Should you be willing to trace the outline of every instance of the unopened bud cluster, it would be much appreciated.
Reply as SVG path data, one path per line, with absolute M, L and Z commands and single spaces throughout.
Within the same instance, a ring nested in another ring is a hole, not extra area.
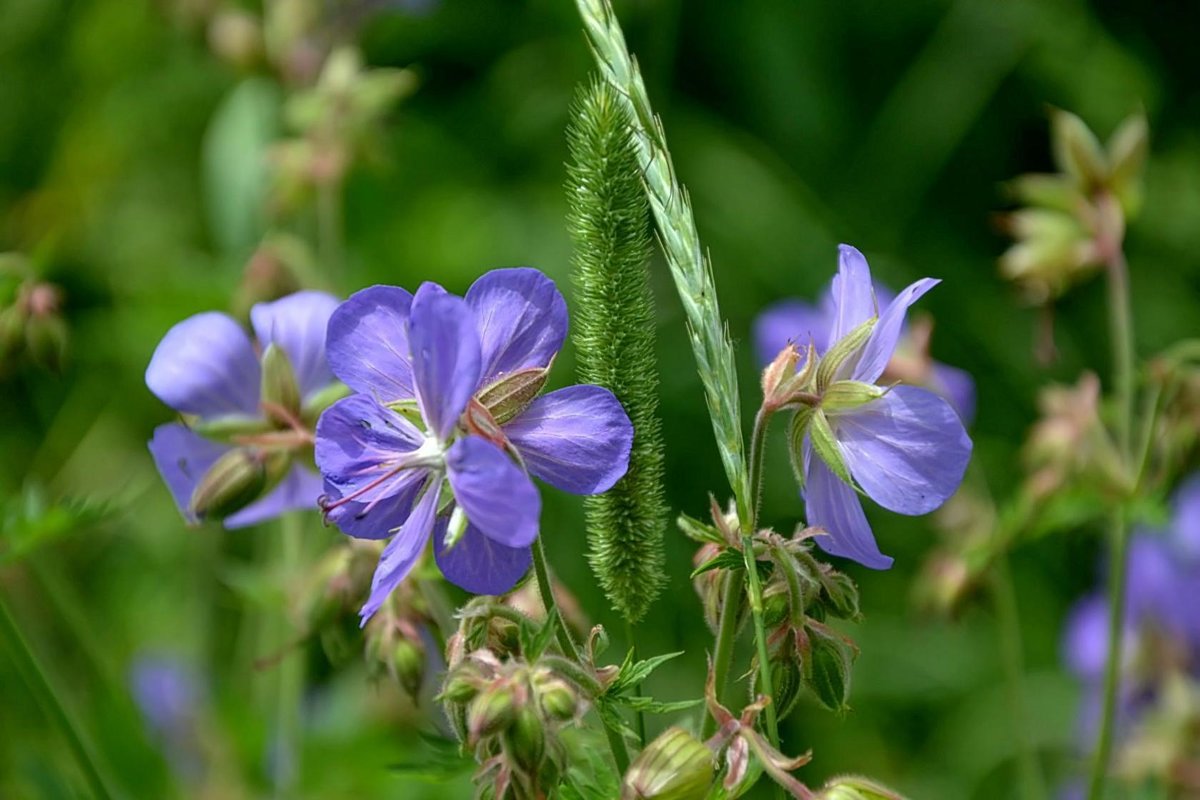
M 31 265 L 25 257 L 15 253 L 0 253 L 0 373 L 24 359 L 50 371 L 60 371 L 65 360 L 69 336 L 67 325 L 61 314 L 62 290 L 55 285 L 37 278 Z
M 483 764 L 484 783 L 492 788 L 495 797 L 520 800 L 545 797 L 550 788 L 556 786 L 568 764 L 566 751 L 559 738 L 559 731 L 582 715 L 585 708 L 579 689 L 569 680 L 545 664 L 531 664 L 518 657 L 499 658 L 491 650 L 481 649 L 462 655 L 453 653 L 456 645 L 452 643 L 451 667 L 439 698 L 447 707 L 448 716 L 458 724 L 465 745 L 473 750 L 479 763 Z
M 1030 302 L 1041 304 L 1052 300 L 1089 275 L 1120 251 L 1126 221 L 1136 215 L 1141 205 L 1141 183 L 1148 142 L 1148 127 L 1142 114 L 1131 116 L 1117 128 L 1105 147 L 1079 117 L 1065 111 L 1053 110 L 1051 120 L 1052 147 L 1058 173 L 1024 175 L 1011 182 L 1011 191 L 1022 207 L 1002 218 L 1002 225 L 1017 241 L 1000 259 L 1001 274 L 1017 284 Z

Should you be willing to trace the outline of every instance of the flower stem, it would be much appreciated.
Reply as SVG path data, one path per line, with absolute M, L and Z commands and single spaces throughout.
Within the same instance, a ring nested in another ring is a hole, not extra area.
M 1109 645 L 1105 670 L 1103 702 L 1103 712 L 1092 771 L 1088 796 L 1089 800 L 1102 800 L 1112 751 L 1117 697 L 1122 659 L 1123 617 L 1126 589 L 1126 572 L 1129 536 L 1125 508 L 1116 508 L 1113 513 L 1111 534 L 1112 564 L 1109 579 Z
M 644 748 L 646 741 L 646 733 L 645 712 L 640 709 L 636 711 L 636 717 L 637 731 L 640 745 Z M 627 639 L 631 650 L 634 654 L 634 659 L 636 662 L 637 656 L 636 635 L 634 625 L 626 619 L 626 627 Z M 642 686 L 640 683 L 636 685 L 634 690 L 637 697 L 642 697 Z
M 69 713 L 28 642 L 21 633 L 4 600 L 0 594 L 0 634 L 21 675 L 46 713 L 50 715 L 66 740 L 95 797 L 101 800 L 109 800 L 112 796 L 99 768 L 95 755 L 86 741 L 80 728 Z
M 1045 786 L 1035 752 L 1028 736 L 1029 722 L 1024 690 L 1024 672 L 1019 609 L 1011 571 L 1006 554 L 1000 553 L 992 567 L 992 588 L 1006 685 L 1018 751 L 1017 755 L 1021 795 L 1026 800 L 1042 800 L 1045 796 Z
M 1089 800 L 1100 800 L 1103 796 L 1113 744 L 1117 695 L 1120 679 L 1128 549 L 1128 495 L 1121 498 L 1112 511 L 1111 528 L 1111 567 L 1109 579 L 1109 644 L 1105 672 L 1103 710 L 1089 790 Z M 1131 482 L 1138 481 L 1142 466 L 1133 464 L 1132 439 L 1134 392 L 1134 338 L 1127 263 L 1122 249 L 1118 246 L 1112 246 L 1107 261 L 1110 331 L 1117 402 L 1116 428 L 1119 449 L 1126 472 Z
M 724 593 L 713 658 L 714 686 L 718 699 L 721 699 L 734 653 L 738 624 L 742 611 L 742 603 L 745 597 L 741 573 L 731 570 L 726 575 Z M 717 731 L 717 720 L 710 714 L 705 717 L 702 729 L 702 738 L 707 739 Z
M 546 611 L 548 621 L 552 616 L 555 620 L 557 638 L 565 656 L 572 662 L 579 663 L 581 658 L 579 651 L 568 629 L 555 600 L 552 585 L 550 581 L 544 547 L 539 536 L 533 546 L 533 565 L 541 599 Z M 604 724 L 604 728 L 615 763 L 620 774 L 624 775 L 630 763 L 626 746 L 621 734 Z M 604 702 L 599 697 L 596 702 Z
M 766 633 L 763 616 L 762 588 L 753 547 L 753 536 L 757 523 L 757 513 L 761 491 L 763 451 L 771 414 L 765 407 L 756 416 L 751 440 L 750 455 L 750 517 L 742 521 L 741 540 L 747 580 L 747 587 L 754 628 L 759 668 L 758 677 L 761 692 L 771 700 L 765 710 L 768 738 L 773 748 L 778 751 L 780 747 L 777 713 L 773 695 Z

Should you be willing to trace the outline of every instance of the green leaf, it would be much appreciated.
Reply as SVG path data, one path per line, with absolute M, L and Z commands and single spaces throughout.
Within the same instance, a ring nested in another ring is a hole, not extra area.
M 445 783 L 459 778 L 474 771 L 476 767 L 475 761 L 462 755 L 458 742 L 428 733 L 420 733 L 420 745 L 413 748 L 412 760 L 395 762 L 388 765 L 389 770 L 405 777 L 429 783 Z
M 715 569 L 726 569 L 731 570 L 744 568 L 744 560 L 741 552 L 732 548 L 726 548 L 717 555 L 700 565 L 691 573 L 690 578 L 694 578 L 700 575 Z
M 616 697 L 625 692 L 633 690 L 640 684 L 656 669 L 663 664 L 683 654 L 683 651 L 659 655 L 637 662 L 632 661 L 634 651 L 630 650 L 617 676 L 605 693 L 605 697 Z
M 115 514 L 115 509 L 106 504 L 88 500 L 63 500 L 49 503 L 40 487 L 29 485 L 21 494 L 13 496 L 0 503 L 0 565 L 18 562 L 38 550 L 70 534 L 79 532 L 102 522 Z
M 220 247 L 228 253 L 240 254 L 256 244 L 264 232 L 264 210 L 269 177 L 268 150 L 277 135 L 281 102 L 279 90 L 273 82 L 263 78 L 250 78 L 235 86 L 220 104 L 210 123 L 203 142 L 203 161 L 206 206 L 213 235 Z
M 686 514 L 680 514 L 676 521 L 677 526 L 684 535 L 698 543 L 714 543 L 722 545 L 726 544 L 725 540 L 714 526 L 700 521 Z
M 546 620 L 535 632 L 531 631 L 532 626 L 522 625 L 519 631 L 519 636 L 522 654 L 527 661 L 534 662 L 543 654 L 556 635 L 557 623 L 557 614 L 548 614 Z
M 625 695 L 614 700 L 623 706 L 632 710 L 649 713 L 664 714 L 687 710 L 701 705 L 704 701 L 699 698 L 688 700 L 668 702 L 658 701 L 650 697 Z

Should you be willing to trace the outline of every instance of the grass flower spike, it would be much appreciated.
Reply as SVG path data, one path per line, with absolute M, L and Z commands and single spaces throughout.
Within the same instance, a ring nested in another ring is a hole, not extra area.
M 513 587 L 529 567 L 540 514 L 540 498 L 529 474 L 576 495 L 607 491 L 626 472 L 633 429 L 620 403 L 606 388 L 585 385 L 569 387 L 538 396 L 551 363 L 567 334 L 566 306 L 554 283 L 534 269 L 505 269 L 484 274 L 461 299 L 432 283 L 423 284 L 414 295 L 396 287 L 376 286 L 357 293 L 337 310 L 330 322 L 328 343 L 333 371 L 358 393 L 337 403 L 322 415 L 317 428 L 316 461 L 326 480 L 325 512 L 345 533 L 361 538 L 392 538 L 383 553 L 362 618 L 369 618 L 416 563 L 432 535 L 439 568 L 451 582 L 478 594 L 500 594 Z

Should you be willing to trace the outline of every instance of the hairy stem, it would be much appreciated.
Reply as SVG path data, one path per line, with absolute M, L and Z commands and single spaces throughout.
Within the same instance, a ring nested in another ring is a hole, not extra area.
M 646 742 L 646 732 L 645 713 L 641 708 L 636 711 L 636 722 L 639 741 L 640 746 L 644 747 Z M 626 630 L 629 646 L 634 655 L 634 660 L 637 661 L 637 652 L 635 626 L 627 620 L 626 623 Z M 635 696 L 642 697 L 642 686 L 639 682 L 635 687 Z
M 722 608 L 715 643 L 712 665 L 715 689 L 718 699 L 722 699 L 723 692 L 733 658 L 736 641 L 737 630 L 745 594 L 743 590 L 743 578 L 740 572 L 730 570 L 726 576 Z M 702 728 L 702 738 L 709 738 L 716 732 L 717 722 L 711 714 L 706 716 Z
M 289 615 L 290 601 L 288 589 L 302 566 L 304 517 L 297 511 L 280 516 L 280 566 L 283 571 L 284 585 L 284 607 L 280 610 L 279 627 L 279 646 L 287 650 L 278 667 L 278 681 L 276 703 L 276 741 L 278 762 L 275 766 L 275 797 L 286 797 L 291 795 L 301 769 L 302 731 L 301 707 L 305 668 L 303 649 L 294 645 Z
M 57 726 L 65 739 L 94 796 L 100 800 L 108 800 L 112 795 L 103 777 L 92 749 L 85 739 L 81 729 L 67 709 L 28 642 L 21 633 L 3 598 L 0 593 L 0 635 L 17 667 L 18 671 L 39 703 Z
M 1134 336 L 1129 285 L 1128 270 L 1123 251 L 1117 248 L 1107 262 L 1109 306 L 1110 336 L 1112 341 L 1114 380 L 1117 397 L 1117 437 L 1121 453 L 1128 463 L 1131 456 L 1134 395 Z
M 750 447 L 751 513 L 749 519 L 743 521 L 741 536 L 742 549 L 747 579 L 747 588 L 754 629 L 759 668 L 758 677 L 761 692 L 771 700 L 765 710 L 768 738 L 775 749 L 780 750 L 777 713 L 772 685 L 766 634 L 763 617 L 762 589 L 753 547 L 753 534 L 756 529 L 758 502 L 761 492 L 763 451 L 771 414 L 767 409 L 761 409 L 756 416 Z

